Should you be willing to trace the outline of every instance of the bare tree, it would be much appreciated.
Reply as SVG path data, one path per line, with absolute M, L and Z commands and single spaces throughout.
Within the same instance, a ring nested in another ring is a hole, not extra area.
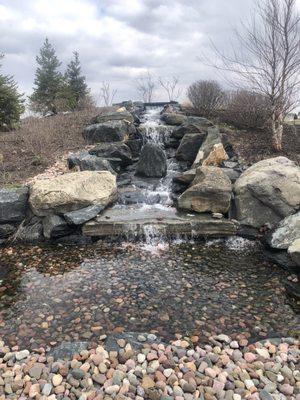
M 105 106 L 111 106 L 115 97 L 117 93 L 117 89 L 112 89 L 109 82 L 105 81 L 103 81 L 100 90 L 100 96 Z
M 213 64 L 218 69 L 232 72 L 240 77 L 242 82 L 248 89 L 266 96 L 269 101 L 271 109 L 271 118 L 272 140 L 274 149 L 281 150 L 282 144 L 283 122 L 287 113 L 294 109 L 299 100 L 300 78 L 300 48 L 299 31 L 300 19 L 296 7 L 296 0 L 265 0 L 257 5 L 256 13 L 251 22 L 240 32 L 235 32 L 238 45 L 233 48 L 230 56 L 221 52 L 213 45 L 216 54 L 219 60 L 219 64 Z
M 203 116 L 208 117 L 214 115 L 218 108 L 222 106 L 225 96 L 224 92 L 221 87 L 217 82 L 210 80 L 200 80 L 189 86 L 187 93 L 188 97 L 192 104 L 195 111 Z
M 138 92 L 142 98 L 144 102 L 148 102 L 148 103 L 152 101 L 154 92 L 156 85 L 155 81 L 151 73 L 148 70 L 147 74 L 137 79 L 136 83 Z
M 179 78 L 175 76 L 174 76 L 170 79 L 163 80 L 162 78 L 157 79 L 161 87 L 166 91 L 169 101 L 176 101 L 180 96 L 182 92 L 182 91 L 178 86 L 179 82 Z

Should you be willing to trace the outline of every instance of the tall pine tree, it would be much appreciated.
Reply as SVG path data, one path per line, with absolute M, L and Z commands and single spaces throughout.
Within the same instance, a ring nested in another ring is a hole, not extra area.
M 70 93 L 72 94 L 70 100 L 72 103 L 70 107 L 74 109 L 78 108 L 79 102 L 87 96 L 89 92 L 86 82 L 86 78 L 81 73 L 81 66 L 79 58 L 79 54 L 76 50 L 73 54 L 73 58 L 67 66 L 67 69 L 65 75 L 65 81 L 68 87 Z
M 4 75 L 0 73 L 0 129 L 10 129 L 15 127 L 16 123 L 18 123 L 21 115 L 25 111 L 23 95 L 19 94 L 16 82 L 14 81 L 13 77 Z M 4 57 L 0 54 L 0 60 Z
M 36 72 L 34 83 L 35 87 L 33 93 L 30 97 L 31 107 L 33 110 L 41 112 L 44 114 L 48 112 L 57 113 L 57 101 L 60 97 L 61 88 L 63 83 L 63 79 L 62 75 L 58 70 L 62 63 L 58 59 L 54 48 L 49 41 L 47 37 L 40 50 L 39 54 L 36 58 L 38 65 Z

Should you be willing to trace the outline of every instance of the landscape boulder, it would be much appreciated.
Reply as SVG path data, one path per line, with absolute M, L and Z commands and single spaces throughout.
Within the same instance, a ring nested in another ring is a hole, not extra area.
M 271 228 L 288 215 L 295 213 L 300 208 L 300 168 L 292 161 L 284 157 L 277 157 L 258 162 L 246 170 L 236 181 L 234 187 L 237 218 L 242 224 L 257 228 L 266 224 Z
M 120 161 L 120 166 L 123 167 L 130 165 L 133 161 L 132 158 L 132 154 L 130 148 L 124 143 L 103 143 L 94 147 L 93 149 L 89 150 L 89 154 L 108 159 L 119 159 Z
M 32 184 L 30 191 L 29 203 L 34 214 L 38 216 L 45 216 L 53 214 L 62 214 L 81 209 L 95 204 L 103 206 L 106 206 L 114 201 L 117 195 L 116 176 L 107 171 L 81 171 L 62 175 L 46 180 L 39 180 Z
M 114 174 L 117 172 L 112 168 L 110 163 L 107 159 L 90 154 L 86 151 L 82 151 L 84 152 L 74 153 L 68 157 L 68 165 L 70 170 L 77 167 L 81 171 L 109 171 Z
M 129 111 L 120 109 L 120 111 L 116 110 L 117 111 L 111 111 L 104 113 L 100 114 L 93 118 L 92 119 L 90 123 L 95 124 L 102 123 L 110 121 L 125 121 L 129 123 L 133 123 L 134 121 L 134 117 Z
M 201 165 L 206 166 L 219 166 L 225 161 L 229 158 L 223 146 L 221 137 L 219 129 L 216 127 L 211 127 L 207 129 L 207 135 L 198 152 L 194 160 L 193 167 L 197 167 Z
M 195 178 L 190 186 L 178 199 L 178 207 L 181 209 L 195 211 L 201 213 L 207 212 L 224 214 L 228 212 L 230 206 L 232 191 L 232 186 L 230 180 L 224 172 L 220 168 L 214 167 L 206 167 L 202 166 L 202 167 L 197 168 Z
M 289 216 L 284 219 L 279 223 L 271 234 L 269 239 L 269 243 L 271 247 L 278 249 L 288 249 L 289 247 L 295 240 L 300 238 L 300 211 L 296 213 Z
M 26 215 L 28 196 L 29 191 L 27 187 L 21 187 L 19 188 L 4 188 L 0 189 L 0 224 L 4 224 L 19 223 L 24 219 Z
M 93 124 L 86 127 L 83 132 L 83 136 L 87 143 L 115 142 L 120 142 L 124 141 L 127 136 L 135 130 L 134 126 L 122 120 L 117 120 L 115 121 L 109 121 L 102 123 Z
M 180 125 L 179 127 L 174 129 L 171 134 L 171 137 L 178 139 L 182 139 L 182 137 L 186 134 L 196 133 L 200 133 L 206 130 L 208 127 L 213 126 L 213 123 L 205 118 L 199 117 L 187 117 L 187 120 Z
M 64 214 L 64 217 L 67 223 L 71 225 L 81 225 L 86 222 L 94 218 L 105 209 L 105 206 L 96 204 L 78 210 L 72 211 L 69 212 Z
M 177 126 L 175 125 L 180 125 L 187 120 L 187 118 L 184 114 L 174 113 L 163 113 L 161 116 L 161 120 L 167 124 L 168 125 Z
M 139 175 L 147 177 L 160 178 L 166 175 L 167 169 L 167 159 L 164 150 L 159 146 L 153 143 L 148 142 L 143 146 L 139 160 L 137 164 L 136 171 L 136 175 Z
M 288 252 L 291 258 L 299 268 L 300 266 L 300 236 L 298 239 L 294 240 L 291 244 L 288 249 Z
M 47 215 L 43 220 L 43 231 L 45 238 L 49 239 L 56 238 L 70 234 L 72 231 L 71 227 L 70 227 L 62 217 L 58 215 Z
M 194 161 L 197 154 L 206 136 L 206 133 L 207 132 L 203 131 L 198 133 L 186 134 L 184 135 L 176 152 L 176 158 L 181 161 L 187 161 L 191 163 Z

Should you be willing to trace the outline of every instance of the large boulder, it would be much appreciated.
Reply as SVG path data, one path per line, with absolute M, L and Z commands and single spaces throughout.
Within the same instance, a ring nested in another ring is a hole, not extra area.
M 171 136 L 172 137 L 178 139 L 182 139 L 182 137 L 186 134 L 196 133 L 200 133 L 206 130 L 208 127 L 213 126 L 213 123 L 205 118 L 199 117 L 188 117 L 186 121 L 183 123 L 177 128 L 172 131 Z
M 56 238 L 68 235 L 68 234 L 72 233 L 72 229 L 61 216 L 57 215 L 47 215 L 43 220 L 43 231 L 45 238 L 49 239 Z
M 294 240 L 291 244 L 288 249 L 288 252 L 291 258 L 299 268 L 300 266 L 300 236 L 298 239 Z
M 198 133 L 186 134 L 184 135 L 176 152 L 176 158 L 181 161 L 187 161 L 191 163 L 194 161 L 199 149 L 204 141 L 206 136 L 206 133 L 207 132 L 203 131 Z
M 141 176 L 152 177 L 160 178 L 166 175 L 167 169 L 167 159 L 164 150 L 159 146 L 153 143 L 148 142 L 144 145 L 142 149 L 141 153 L 136 169 L 136 174 Z
M 177 113 L 163 113 L 161 116 L 161 120 L 167 124 L 168 125 L 172 125 L 177 126 L 175 125 L 180 125 L 187 120 L 187 117 L 185 115 Z
M 224 172 L 220 168 L 214 167 L 202 167 L 197 168 L 196 175 L 191 185 L 178 199 L 178 208 L 186 210 L 190 210 L 198 212 L 227 213 L 230 207 L 232 188 L 230 180 Z
M 115 175 L 115 171 L 112 167 L 110 163 L 107 159 L 90 154 L 86 151 L 75 153 L 70 155 L 67 160 L 69 169 L 77 168 L 81 171 L 109 171 Z
M 0 224 L 13 223 L 19 223 L 25 218 L 28 202 L 28 193 L 29 191 L 27 187 L 21 187 L 19 188 L 4 188 L 0 189 Z
M 244 172 L 235 183 L 234 189 L 237 218 L 242 224 L 258 228 L 266 224 L 272 228 L 281 220 L 287 216 L 296 212 L 300 205 L 300 169 L 295 163 L 284 157 L 278 157 L 261 161 L 253 165 Z
M 125 109 L 126 110 L 116 111 L 112 111 L 100 114 L 93 118 L 92 119 L 90 123 L 93 124 L 103 123 L 109 121 L 127 121 L 128 123 L 132 123 L 134 122 L 134 118 L 132 114 Z
M 135 129 L 133 125 L 129 124 L 123 120 L 117 120 L 115 121 L 109 121 L 90 125 L 84 129 L 83 134 L 84 139 L 89 143 L 114 142 L 120 142 L 124 141 L 127 136 Z
M 280 249 L 288 249 L 291 244 L 297 239 L 300 238 L 300 211 L 296 213 L 289 216 L 282 220 L 271 234 L 269 239 L 269 243 L 273 248 Z
M 46 216 L 52 214 L 62 214 L 90 206 L 95 204 L 105 206 L 109 204 L 115 200 L 117 194 L 116 177 L 108 171 L 81 171 L 62 175 L 46 180 L 38 180 L 30 187 L 30 196 L 29 200 L 31 208 L 34 214 L 38 216 Z
M 89 150 L 89 154 L 104 158 L 111 159 L 115 158 L 120 160 L 120 166 L 123 167 L 130 165 L 133 161 L 132 158 L 132 154 L 130 148 L 124 143 L 103 143 L 94 147 L 93 149 Z
M 222 138 L 219 129 L 216 127 L 211 127 L 207 129 L 207 135 L 198 152 L 195 158 L 193 165 L 194 168 L 201 165 L 206 166 L 219 166 L 225 161 L 229 158 L 223 146 L 222 142 Z

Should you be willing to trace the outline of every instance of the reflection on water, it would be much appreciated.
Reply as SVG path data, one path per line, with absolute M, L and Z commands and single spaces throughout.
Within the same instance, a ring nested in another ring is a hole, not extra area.
M 68 340 L 95 340 L 103 333 L 127 331 L 153 331 L 166 338 L 178 333 L 199 335 L 201 341 L 212 334 L 221 332 L 235 335 L 244 334 L 252 338 L 263 338 L 267 336 L 286 336 L 295 332 L 297 321 L 294 312 L 287 303 L 283 285 L 287 276 L 286 272 L 265 262 L 262 252 L 258 246 L 236 246 L 216 240 L 207 246 L 202 243 L 175 243 L 159 247 L 154 254 L 137 245 L 120 246 L 105 244 L 79 248 L 62 247 L 16 247 L 0 249 L 0 335 L 11 344 L 30 347 Z

